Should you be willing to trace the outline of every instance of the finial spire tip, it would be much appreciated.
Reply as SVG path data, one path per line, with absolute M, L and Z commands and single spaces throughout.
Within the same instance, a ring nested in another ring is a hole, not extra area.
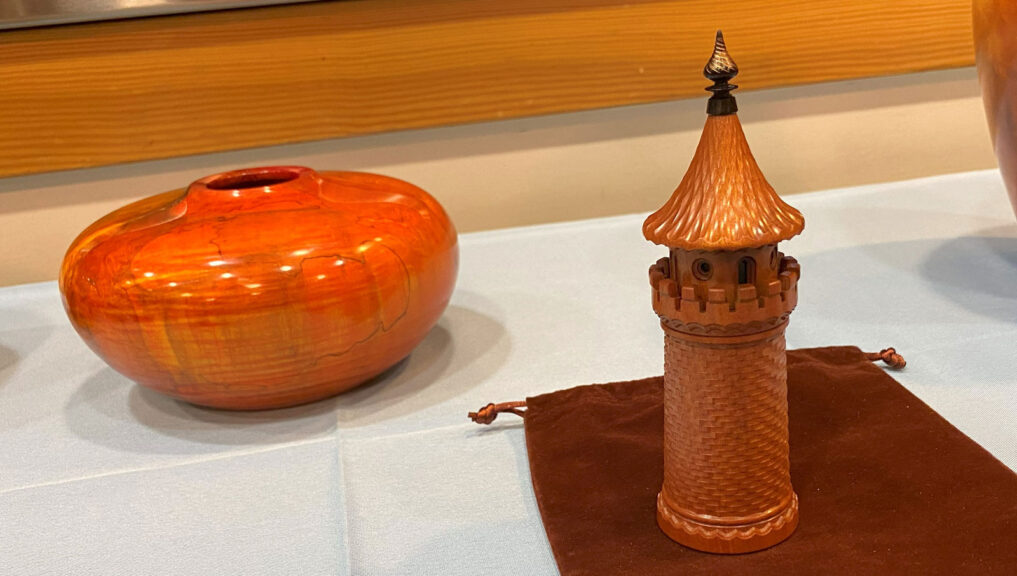
M 707 78 L 716 82 L 729 80 L 735 77 L 738 73 L 738 68 L 728 52 L 722 31 L 718 30 L 716 34 L 715 44 L 713 52 L 707 64 L 704 69 L 704 74 Z
M 722 31 L 717 30 L 713 52 L 703 71 L 705 77 L 713 81 L 714 85 L 706 89 L 714 93 L 709 101 L 707 110 L 709 115 L 722 115 L 733 114 L 738 110 L 734 97 L 729 93 L 738 87 L 729 83 L 740 71 L 728 52 Z

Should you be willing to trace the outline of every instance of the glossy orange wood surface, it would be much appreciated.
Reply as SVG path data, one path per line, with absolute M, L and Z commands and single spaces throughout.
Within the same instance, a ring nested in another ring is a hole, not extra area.
M 1017 215 L 1017 3 L 1012 0 L 973 0 L 973 20 L 976 61 L 989 128 L 1000 169 L 1008 191 L 1012 207 Z
M 317 172 L 303 167 L 274 167 L 235 171 L 201 179 L 187 188 L 154 196 L 121 208 L 94 223 L 73 242 L 63 262 L 59 281 L 65 307 L 74 327 L 93 350 L 116 370 L 141 384 L 192 403 L 230 409 L 257 409 L 289 406 L 330 396 L 355 386 L 384 371 L 409 354 L 438 319 L 449 301 L 457 273 L 458 253 L 456 231 L 439 203 L 424 191 L 406 182 L 378 175 L 347 172 Z

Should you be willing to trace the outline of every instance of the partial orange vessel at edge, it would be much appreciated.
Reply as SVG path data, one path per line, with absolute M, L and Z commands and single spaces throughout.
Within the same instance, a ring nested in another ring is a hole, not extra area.
M 1017 4 L 1010 0 L 973 0 L 973 26 L 977 68 L 990 135 L 1013 211 L 1017 216 Z
M 204 178 L 187 188 L 154 196 L 123 207 L 92 224 L 71 244 L 61 268 L 60 287 L 69 319 L 87 344 L 114 369 L 140 384 L 189 402 L 212 407 L 243 410 L 274 408 L 305 403 L 343 392 L 377 375 L 407 356 L 439 319 L 450 298 L 457 274 L 458 248 L 455 228 L 438 202 L 420 188 L 393 178 L 366 173 L 314 171 L 304 167 L 270 167 L 234 171 Z

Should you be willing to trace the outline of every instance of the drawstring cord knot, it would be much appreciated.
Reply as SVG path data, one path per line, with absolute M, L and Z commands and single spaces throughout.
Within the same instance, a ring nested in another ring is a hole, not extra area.
M 867 359 L 873 362 L 876 362 L 881 360 L 887 364 L 889 368 L 896 369 L 900 369 L 906 367 L 906 361 L 901 355 L 900 356 L 892 346 L 877 353 L 866 353 Z
M 488 425 L 495 421 L 499 413 L 508 412 L 524 417 L 526 404 L 526 401 L 516 401 L 514 402 L 507 402 L 495 404 L 491 402 L 477 411 L 468 413 L 469 418 L 474 422 L 480 424 Z

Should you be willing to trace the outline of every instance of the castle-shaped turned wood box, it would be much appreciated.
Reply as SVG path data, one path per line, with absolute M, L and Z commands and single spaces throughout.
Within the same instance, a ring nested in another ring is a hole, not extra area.
M 673 539 L 692 548 L 715 553 L 745 553 L 769 547 L 789 537 L 798 523 L 798 501 L 791 484 L 788 450 L 787 379 L 784 329 L 795 306 L 800 270 L 796 260 L 778 251 L 777 243 L 801 232 L 805 222 L 799 212 L 781 200 L 763 176 L 750 151 L 738 119 L 731 81 L 738 71 L 718 31 L 714 52 L 703 72 L 714 84 L 701 140 L 686 175 L 665 205 L 646 219 L 642 230 L 649 241 L 669 247 L 669 255 L 650 267 L 653 309 L 660 317 L 665 336 L 665 379 L 664 478 L 657 505 L 658 525 Z

